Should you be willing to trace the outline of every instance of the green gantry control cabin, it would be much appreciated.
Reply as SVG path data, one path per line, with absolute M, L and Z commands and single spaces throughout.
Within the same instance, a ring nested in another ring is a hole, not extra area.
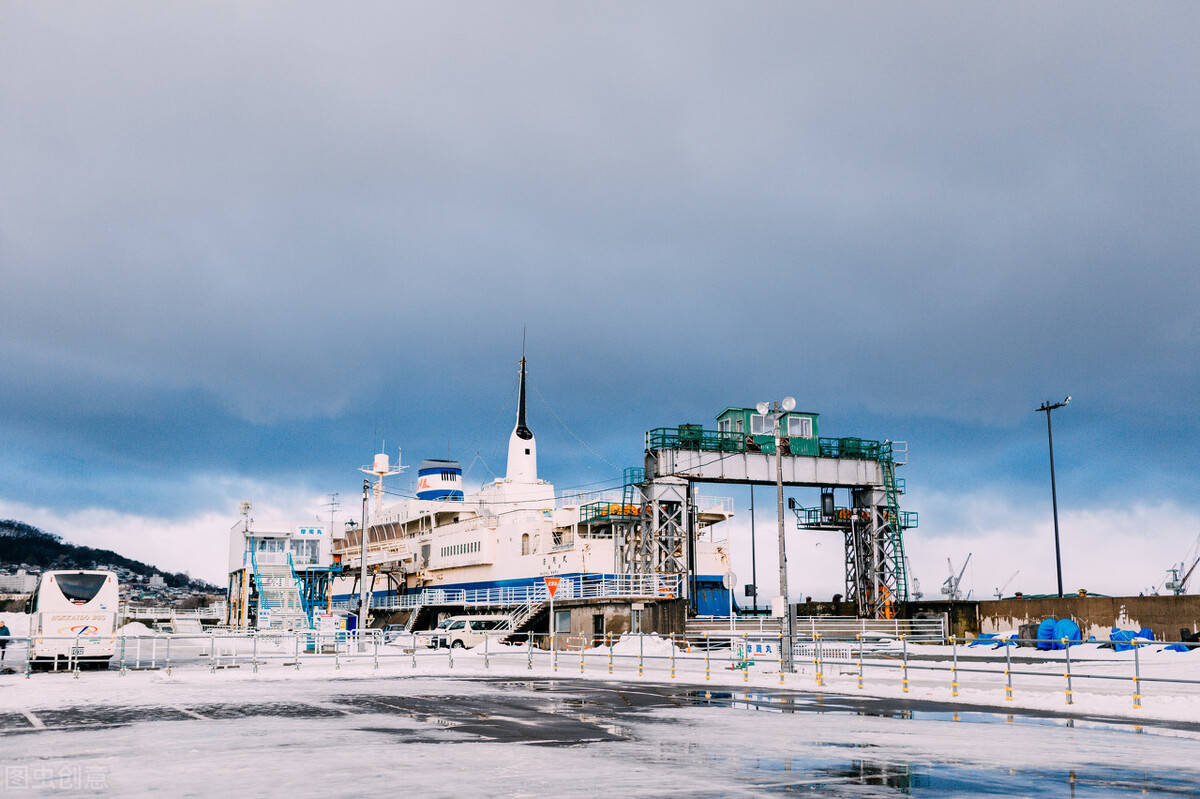
M 755 408 L 729 407 L 716 416 L 718 433 L 749 435 L 747 443 L 753 442 L 763 451 L 774 452 L 774 426 L 769 414 L 759 414 Z M 784 451 L 794 455 L 809 455 L 816 456 L 820 454 L 818 425 L 818 414 L 811 412 L 784 412 L 780 420 L 780 435 L 788 440 L 788 446 Z

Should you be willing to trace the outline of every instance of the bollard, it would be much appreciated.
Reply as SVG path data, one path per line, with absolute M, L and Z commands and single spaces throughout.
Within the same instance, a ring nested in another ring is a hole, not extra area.
M 817 642 L 819 634 L 814 631 L 811 633 L 812 643 L 812 660 L 814 679 L 815 684 L 819 686 L 820 684 L 818 659 L 817 658 Z
M 294 635 L 294 664 L 295 670 L 300 670 L 300 660 L 299 635 Z M 319 632 L 318 635 L 313 638 L 315 650 L 319 650 L 320 645 L 319 640 Z
M 490 637 L 489 633 L 485 631 L 484 634 L 484 652 L 485 670 L 490 669 L 489 646 Z
M 675 655 L 676 651 L 674 633 L 670 633 L 670 643 L 671 647 L 670 652 L 670 678 L 674 679 L 676 675 L 675 662 Z
M 1012 701 L 1012 684 L 1011 661 L 1011 647 L 1007 642 L 1005 643 L 1006 663 L 1005 673 L 1006 677 L 1006 701 Z
M 1065 700 L 1068 705 L 1073 704 L 1073 696 L 1071 676 L 1071 664 L 1069 647 L 1070 643 L 1069 639 L 1064 637 L 1062 641 L 1065 651 L 1066 667 L 1066 671 L 1064 675 L 1066 680 Z
M 210 671 L 215 672 L 216 668 L 215 659 L 215 631 L 210 631 L 210 644 L 209 659 Z M 124 665 L 122 663 L 122 673 L 124 669 Z M 122 648 L 124 650 L 124 644 Z
M 605 633 L 608 650 L 608 672 L 610 675 L 614 673 L 613 665 L 613 646 L 611 633 Z
M 644 672 L 643 670 L 644 652 L 644 634 L 639 632 L 638 672 L 639 677 L 643 676 Z
M 417 663 L 417 639 L 415 634 L 410 635 L 411 657 L 411 668 L 415 670 Z
M 902 669 L 902 692 L 909 693 L 909 681 L 907 675 L 908 665 L 906 636 L 902 635 L 900 637 L 902 645 L 902 657 L 903 657 L 901 669 Z
M 952 649 L 952 655 L 951 680 L 952 696 L 957 697 L 959 694 L 959 684 L 957 680 L 957 635 L 951 635 Z
M 779 681 L 780 685 L 784 685 L 784 664 L 783 634 L 780 632 L 778 640 L 778 645 L 777 654 L 779 669 Z
M 126 649 L 127 643 L 125 634 L 122 634 L 121 641 L 121 656 L 120 673 L 123 677 L 126 673 Z
M 166 639 L 166 643 L 165 662 L 167 675 L 171 676 L 172 672 L 171 651 L 171 646 L 172 636 L 168 635 Z
M 30 679 L 32 671 L 31 664 L 32 663 L 33 637 L 32 630 L 28 636 L 27 644 L 25 678 Z M 32 620 L 31 622 L 31 629 L 32 627 Z
M 743 682 L 748 682 L 749 652 L 747 635 L 743 633 L 743 657 L 742 661 L 743 673 Z
M 532 671 L 533 659 L 533 650 L 532 646 L 534 633 L 530 632 L 527 637 L 527 659 L 527 668 Z
M 373 638 L 374 649 L 373 662 L 373 669 L 378 671 L 379 667 L 379 636 L 375 635 Z M 486 643 L 486 636 L 485 638 L 485 645 Z
M 447 648 L 448 668 L 452 670 L 454 665 L 453 660 L 453 646 L 452 642 L 448 641 L 447 644 Z
M 1134 639 L 1133 643 L 1134 663 L 1133 692 L 1132 696 L 1134 709 L 1141 709 L 1140 679 L 1140 666 L 1138 654 L 1139 646 L 1138 642 Z
M 335 670 L 340 670 L 340 647 L 335 636 L 334 641 L 335 666 Z M 351 639 L 349 634 L 343 639 L 348 643 Z
M 257 632 L 252 633 L 252 673 L 258 673 L 258 668 L 259 666 L 257 657 L 258 645 L 258 640 Z
M 135 649 L 135 669 L 140 670 L 141 666 L 141 662 L 140 658 L 141 652 L 141 636 L 139 635 L 135 640 L 136 644 Z
M 549 640 L 551 649 L 552 669 L 554 672 L 558 672 L 558 652 L 556 638 L 556 633 L 551 633 Z
M 824 685 L 823 680 L 823 665 L 821 633 L 816 633 L 815 638 L 816 670 L 816 682 L 819 687 Z
M 711 679 L 710 664 L 710 654 L 709 631 L 704 631 L 705 647 L 705 679 L 707 680 Z
M 864 686 L 863 681 L 862 639 L 861 633 L 856 634 L 857 652 L 857 665 L 858 669 L 857 682 L 857 687 L 862 690 Z

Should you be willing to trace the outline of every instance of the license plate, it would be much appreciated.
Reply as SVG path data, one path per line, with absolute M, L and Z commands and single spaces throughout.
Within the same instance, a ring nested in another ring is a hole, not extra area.
M 80 646 L 72 646 L 71 649 L 71 656 L 76 657 L 83 656 L 84 652 L 84 647 Z

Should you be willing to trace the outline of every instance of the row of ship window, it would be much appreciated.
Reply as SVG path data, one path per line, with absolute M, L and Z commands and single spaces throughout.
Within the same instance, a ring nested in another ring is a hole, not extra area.
M 481 551 L 481 541 L 473 541 L 460 544 L 450 545 L 441 547 L 441 556 L 447 557 L 466 554 L 477 553 Z

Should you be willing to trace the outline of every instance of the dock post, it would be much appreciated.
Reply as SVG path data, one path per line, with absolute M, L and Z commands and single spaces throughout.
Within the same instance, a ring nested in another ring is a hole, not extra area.
M 121 656 L 120 673 L 123 677 L 126 673 L 126 649 L 127 643 L 126 638 L 126 634 L 123 633 L 121 639 Z
M 958 668 L 957 665 L 957 635 L 951 634 L 952 652 L 951 685 L 953 698 L 959 696 L 959 685 L 957 675 Z
M 674 680 L 676 676 L 675 659 L 676 651 L 674 634 L 673 632 L 669 634 L 670 646 L 670 678 Z
M 1070 641 L 1065 637 L 1061 640 L 1065 650 L 1066 666 L 1065 679 L 1066 677 L 1066 687 L 1065 696 L 1066 704 L 1070 705 L 1073 704 L 1073 696 L 1071 674 L 1070 649 L 1069 651 Z
M 777 654 L 779 670 L 779 681 L 780 685 L 784 685 L 784 648 L 783 650 L 784 637 L 781 630 L 778 640 L 778 647 Z
M 709 631 L 704 631 L 705 647 L 705 679 L 707 680 L 711 679 L 710 664 L 710 652 Z
M 608 672 L 610 675 L 614 673 L 613 664 L 613 645 L 611 633 L 605 633 L 608 650 Z
M 172 672 L 171 651 L 171 647 L 172 635 L 168 635 L 166 639 L 165 656 L 165 663 L 167 675 L 171 676 Z
M 902 673 L 902 692 L 909 693 L 909 682 L 907 674 L 908 668 L 908 661 L 906 636 L 902 635 L 900 637 L 902 645 L 902 654 L 903 658 L 901 667 Z
M 815 634 L 815 653 L 816 675 L 816 682 L 819 687 L 823 687 L 823 659 L 821 634 L 819 632 Z
M 1136 638 L 1133 642 L 1134 661 L 1133 692 L 1133 709 L 1141 709 L 1140 676 L 1140 664 L 1138 654 L 1139 644 Z
M 862 633 L 856 633 L 857 653 L 857 665 L 858 669 L 857 682 L 857 687 L 862 690 L 864 686 L 863 681 L 862 638 Z
M 1012 682 L 1011 659 L 1011 649 L 1008 643 L 1005 643 L 1006 663 L 1005 671 L 1006 679 L 1006 701 L 1012 701 Z
M 259 667 L 257 655 L 258 647 L 258 641 L 257 630 L 252 635 L 252 673 L 258 673 L 258 667 Z
M 638 675 L 639 677 L 643 676 L 644 646 L 644 633 L 638 632 L 639 640 L 638 667 Z

